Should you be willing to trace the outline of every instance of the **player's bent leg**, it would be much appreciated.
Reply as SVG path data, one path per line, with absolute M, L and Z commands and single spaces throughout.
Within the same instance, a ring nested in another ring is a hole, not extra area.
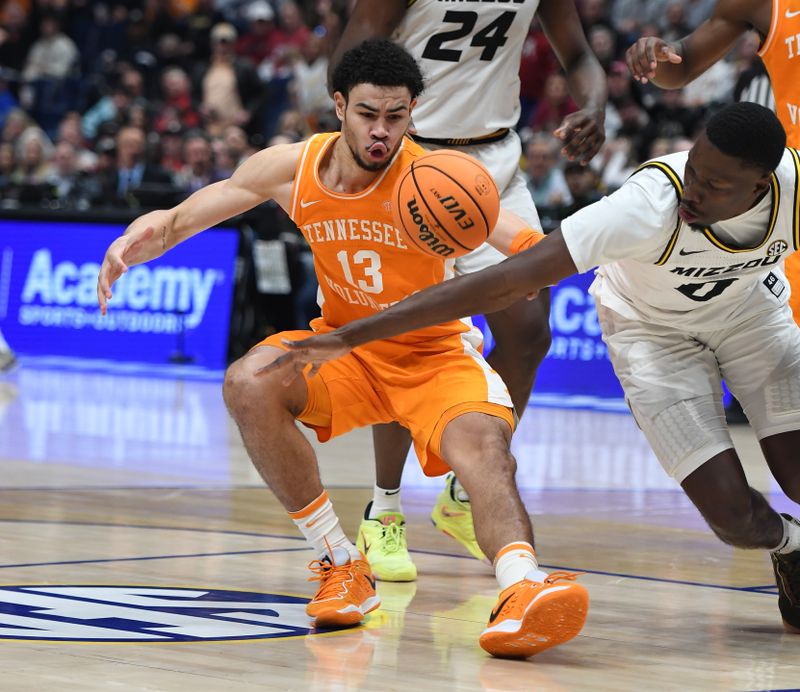
M 296 426 L 295 420 L 303 414 L 319 417 L 318 423 L 324 426 L 331 407 L 325 386 L 317 380 L 313 396 L 315 406 L 309 407 L 312 396 L 305 380 L 297 377 L 288 387 L 283 385 L 280 374 L 259 375 L 258 370 L 282 354 L 282 348 L 261 344 L 229 367 L 223 387 L 225 402 L 240 431 L 250 457 L 262 477 L 278 498 L 294 522 L 320 557 L 309 565 L 320 586 L 306 609 L 318 627 L 325 628 L 350 626 L 359 623 L 367 613 L 379 606 L 380 602 L 368 563 L 344 534 L 331 504 L 321 485 L 316 457 L 309 443 Z
M 488 653 L 501 657 L 525 658 L 575 638 L 584 625 L 588 609 L 588 593 L 584 587 L 574 582 L 576 575 L 561 573 L 549 575 L 539 570 L 533 550 L 533 530 L 515 483 L 516 462 L 509 448 L 512 431 L 505 420 L 483 413 L 469 412 L 449 422 L 441 437 L 440 453 L 458 475 L 470 496 L 478 541 L 485 554 L 492 556 L 502 591 L 479 642 Z
M 536 370 L 550 348 L 551 338 L 549 323 L 550 304 L 549 291 L 544 291 L 534 300 L 522 299 L 503 311 L 486 316 L 496 344 L 486 360 L 506 383 L 517 414 L 521 417 L 525 411 L 535 379 Z M 475 538 L 471 505 L 467 494 L 462 489 L 454 476 L 450 475 L 436 501 L 431 518 L 437 528 L 460 543 L 477 559 L 488 562 Z
M 800 635 L 800 547 L 792 543 L 792 533 L 800 537 L 800 523 L 795 517 L 782 512 L 781 517 L 784 524 L 784 535 L 778 549 L 771 551 L 772 564 L 779 593 L 779 608 L 786 630 Z M 800 469 L 797 460 L 797 451 L 800 447 L 800 431 L 790 431 L 766 437 L 761 440 L 761 446 L 768 464 L 774 476 L 785 493 L 796 502 L 800 502 Z
M 761 493 L 749 486 L 739 459 L 733 449 L 728 449 L 716 455 L 703 464 L 681 482 L 682 487 L 716 535 L 724 542 L 739 548 L 749 549 L 758 548 L 772 549 L 779 543 L 783 531 L 780 516 L 770 506 Z
M 309 391 L 303 378 L 298 377 L 288 386 L 283 386 L 280 373 L 256 374 L 257 370 L 279 357 L 284 351 L 273 346 L 263 345 L 255 348 L 228 367 L 223 386 L 223 395 L 227 408 L 239 428 L 246 449 L 260 475 L 288 511 L 296 511 L 306 506 L 323 492 L 315 455 L 309 442 L 296 426 L 295 421 L 306 405 Z
M 800 503 L 800 464 L 798 460 L 798 450 L 800 450 L 800 429 L 768 436 L 759 441 L 766 460 L 774 477 L 785 494 L 796 503 Z

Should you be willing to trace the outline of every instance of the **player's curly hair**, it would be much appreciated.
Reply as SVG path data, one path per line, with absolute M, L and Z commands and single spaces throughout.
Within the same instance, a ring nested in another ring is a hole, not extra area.
M 424 90 L 424 80 L 417 62 L 405 49 L 386 39 L 370 39 L 345 52 L 332 74 L 331 85 L 334 92 L 341 92 L 347 99 L 352 88 L 359 84 L 371 84 L 387 87 L 406 86 L 414 99 Z
M 705 131 L 710 142 L 724 154 L 739 159 L 744 165 L 757 167 L 766 172 L 774 171 L 783 156 L 786 144 L 786 134 L 776 115 L 769 109 L 754 103 L 742 102 L 727 105 L 716 113 L 707 123 Z

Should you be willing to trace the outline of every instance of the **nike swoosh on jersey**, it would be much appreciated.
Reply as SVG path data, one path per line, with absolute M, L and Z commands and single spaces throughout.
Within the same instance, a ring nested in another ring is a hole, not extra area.
M 679 251 L 679 255 L 684 256 L 696 254 L 706 252 L 706 250 L 689 251 L 683 250 L 685 249 L 680 249 Z
M 301 208 L 306 208 L 319 202 L 323 200 L 315 200 L 307 202 L 306 201 L 301 199 L 300 204 Z
M 787 9 L 785 14 L 786 18 L 793 18 L 799 15 L 800 15 L 800 10 L 796 11 L 792 11 Z

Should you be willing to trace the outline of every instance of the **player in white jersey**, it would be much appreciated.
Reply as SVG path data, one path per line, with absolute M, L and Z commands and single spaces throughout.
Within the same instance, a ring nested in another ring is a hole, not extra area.
M 573 0 L 484 0 L 480 2 L 449 2 L 438 0 L 361 0 L 355 7 L 331 62 L 333 68 L 344 51 L 370 37 L 390 37 L 414 55 L 423 70 L 427 85 L 414 113 L 415 139 L 428 148 L 456 148 L 480 160 L 492 174 L 501 192 L 501 205 L 521 217 L 535 229 L 542 226 L 520 170 L 521 144 L 515 128 L 520 112 L 518 75 L 522 50 L 534 15 L 538 18 L 566 72 L 571 95 L 582 109 L 568 116 L 555 133 L 563 140 L 565 156 L 586 163 L 596 154 L 604 140 L 605 74 L 586 41 Z M 403 581 L 415 578 L 416 569 L 406 549 L 399 489 L 410 437 L 399 425 L 373 427 L 376 456 L 376 487 L 358 536 L 378 579 Z M 521 301 L 485 318 L 497 344 L 487 359 L 507 383 L 518 416 L 525 411 L 537 368 L 550 346 L 549 296 L 545 290 L 536 301 Z M 476 542 L 467 494 L 452 475 L 436 503 L 432 517 L 436 526 L 462 543 L 477 558 L 485 557 Z M 473 272 L 502 261 L 505 257 L 487 244 L 456 262 L 456 274 Z
M 600 265 L 593 287 L 605 343 L 633 414 L 664 468 L 683 488 L 720 540 L 740 548 L 769 549 L 779 590 L 779 608 L 788 630 L 800 632 L 800 522 L 787 514 L 779 515 L 747 481 L 723 417 L 720 377 L 724 378 L 745 409 L 771 471 L 786 495 L 800 503 L 800 332 L 793 320 L 782 270 L 783 258 L 800 247 L 800 153 L 785 146 L 785 134 L 774 112 L 751 102 L 727 105 L 711 119 L 689 153 L 671 155 L 645 164 L 615 193 L 573 215 L 535 247 L 488 270 L 457 278 L 419 293 L 381 313 L 327 335 L 302 342 L 276 368 L 294 369 L 340 356 L 356 345 L 463 315 L 495 310 L 579 271 Z

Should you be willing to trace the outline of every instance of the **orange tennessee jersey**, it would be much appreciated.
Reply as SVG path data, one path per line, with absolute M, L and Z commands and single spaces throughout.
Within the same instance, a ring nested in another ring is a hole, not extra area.
M 783 125 L 787 135 L 787 145 L 796 148 L 800 147 L 800 73 L 800 0 L 772 0 L 772 18 L 769 32 L 760 49 L 759 53 L 768 71 L 775 99 L 776 114 Z
M 406 137 L 391 162 L 366 189 L 353 194 L 338 193 L 325 187 L 319 176 L 320 163 L 339 137 L 340 133 L 324 133 L 311 137 L 304 148 L 294 179 L 289 214 L 307 241 L 313 253 L 316 273 L 320 286 L 321 320 L 314 320 L 311 326 L 316 331 L 323 331 L 375 313 L 420 290 L 452 276 L 454 261 L 428 256 L 411 246 L 403 232 L 394 226 L 391 204 L 392 193 L 396 179 L 414 159 L 426 151 Z M 413 343 L 462 333 L 470 329 L 465 322 L 453 321 L 421 330 L 390 339 L 399 343 Z

